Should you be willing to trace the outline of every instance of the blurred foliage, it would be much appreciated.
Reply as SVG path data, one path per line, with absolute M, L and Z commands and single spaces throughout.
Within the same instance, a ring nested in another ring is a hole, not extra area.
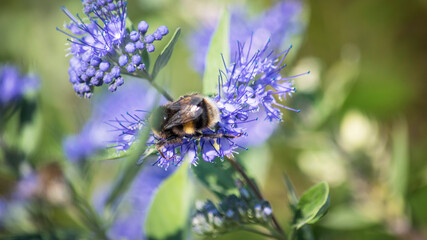
M 191 185 L 188 173 L 189 169 L 189 161 L 185 161 L 175 173 L 162 184 L 152 201 L 152 205 L 146 219 L 145 225 L 147 233 L 147 237 L 150 239 L 185 239 L 185 234 L 183 230 L 188 223 L 190 208 L 192 204 L 192 185 Z
M 295 79 L 297 91 L 293 98 L 287 100 L 286 105 L 301 109 L 301 113 L 284 112 L 285 121 L 265 146 L 254 148 L 238 157 L 259 184 L 282 224 L 291 221 L 292 215 L 282 178 L 283 171 L 287 173 L 295 186 L 295 195 L 299 195 L 315 183 L 326 180 L 330 185 L 330 211 L 323 222 L 311 228 L 318 239 L 423 239 L 427 234 L 427 164 L 427 125 L 425 121 L 427 106 L 424 96 L 426 91 L 427 33 L 424 26 L 427 21 L 427 5 L 425 1 L 337 1 L 305 1 L 308 29 L 296 47 L 299 51 L 291 51 L 287 63 L 294 74 L 310 70 L 310 75 Z M 11 170 L 0 167 L 0 194 L 11 193 L 19 174 L 33 169 L 38 175 L 54 164 L 64 169 L 61 173 L 74 181 L 77 194 L 92 197 L 99 183 L 110 182 L 120 176 L 120 172 L 128 166 L 127 162 L 117 160 L 91 162 L 83 176 L 67 162 L 62 151 L 62 139 L 69 134 L 78 132 L 90 113 L 90 101 L 76 97 L 67 77 L 68 60 L 65 56 L 65 37 L 54 29 L 66 20 L 59 8 L 64 4 L 73 12 L 81 11 L 80 1 L 41 1 L 17 0 L 0 2 L 0 30 L 2 37 L 0 48 L 0 62 L 18 64 L 25 70 L 37 72 L 42 80 L 42 87 L 35 110 L 20 116 L 36 119 L 30 124 L 18 124 L 21 120 L 15 119 L 2 128 L 8 130 L 5 139 L 22 148 L 23 152 L 2 152 L 0 159 L 3 166 L 5 158 L 20 161 L 28 160 L 28 164 Z M 29 218 L 21 207 L 12 208 L 21 219 L 9 219 L 1 225 L 6 227 L 0 234 L 16 233 L 16 239 L 39 235 L 31 233 L 38 229 L 41 235 L 53 238 L 58 235 L 74 238 L 77 231 L 82 233 L 82 238 L 90 237 L 89 229 L 103 230 L 93 221 L 94 226 L 78 222 L 78 214 L 63 207 L 69 203 L 48 195 L 31 203 L 39 207 Z M 201 16 L 207 18 L 219 14 L 217 10 L 207 11 L 232 1 L 160 0 L 133 0 L 128 14 L 135 22 L 145 19 L 155 26 L 166 25 L 171 29 L 181 28 L 183 36 L 188 35 Z M 169 83 L 173 97 L 202 90 L 201 78 L 189 65 L 189 54 L 182 37 L 176 45 L 168 66 L 158 76 Z M 271 5 L 273 0 L 245 1 L 254 13 Z M 237 232 L 215 239 L 260 239 L 257 234 Z M 215 197 L 202 186 L 196 184 L 197 198 Z M 225 187 L 215 175 L 211 178 L 207 174 L 205 183 Z M 265 159 L 253 156 L 257 151 L 265 151 Z M 84 211 L 93 211 L 82 202 Z M 55 191 L 68 184 L 60 180 L 61 185 Z M 41 203 L 40 199 L 45 197 L 49 203 Z M 53 223 L 60 227 L 53 232 Z M 264 169 L 259 168 L 254 165 L 259 163 Z

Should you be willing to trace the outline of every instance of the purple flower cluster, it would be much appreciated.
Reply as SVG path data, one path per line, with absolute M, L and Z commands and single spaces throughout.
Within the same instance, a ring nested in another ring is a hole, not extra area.
M 39 80 L 36 76 L 32 75 L 22 76 L 19 72 L 18 68 L 14 66 L 10 65 L 5 65 L 0 67 L 0 109 L 6 106 L 12 102 L 21 98 L 25 94 L 29 91 L 33 90 L 37 90 L 39 84 Z
M 230 40 L 231 52 L 237 52 L 236 42 L 245 42 L 253 37 L 253 43 L 257 48 L 261 48 L 265 43 L 267 39 L 271 38 L 271 47 L 274 49 L 282 49 L 283 43 L 303 28 L 302 23 L 297 17 L 301 11 L 302 7 L 300 1 L 282 1 L 256 16 L 249 16 L 246 6 L 236 6 L 231 10 L 230 33 Z M 205 23 L 188 38 L 187 44 L 192 53 L 191 64 L 198 72 L 203 73 L 204 69 L 205 59 L 208 49 L 211 37 L 215 29 L 215 24 L 211 24 Z
M 219 128 L 215 130 L 210 129 L 204 130 L 203 134 L 223 134 L 237 136 L 237 138 L 230 138 L 224 137 L 215 139 L 203 137 L 199 139 L 191 138 L 184 138 L 181 143 L 166 145 L 162 150 L 165 159 L 160 154 L 156 163 L 160 166 L 167 168 L 170 164 L 177 165 L 188 155 L 193 164 L 197 163 L 199 151 L 204 161 L 212 162 L 217 156 L 221 158 L 234 152 L 238 148 L 247 149 L 236 142 L 237 139 L 242 138 L 251 134 L 251 129 L 246 128 L 248 123 L 260 120 L 269 120 L 262 124 L 269 124 L 273 121 L 282 120 L 281 108 L 298 111 L 284 106 L 277 102 L 275 95 L 279 99 L 284 99 L 295 91 L 290 80 L 304 74 L 288 77 L 282 77 L 280 71 L 287 65 L 282 65 L 283 61 L 291 48 L 278 55 L 274 55 L 273 51 L 269 51 L 270 41 L 260 50 L 253 49 L 250 40 L 247 46 L 239 44 L 232 64 L 224 66 L 225 70 L 220 72 L 218 95 L 213 98 L 220 112 Z M 122 132 L 116 148 L 120 150 L 125 150 L 131 146 L 135 140 L 140 128 L 144 125 L 145 119 L 134 114 L 117 121 L 120 125 L 116 127 Z M 148 145 L 154 145 L 158 140 L 154 136 L 149 140 Z M 251 117 L 257 112 L 258 119 Z
M 153 165 L 157 164 L 157 165 L 166 169 L 172 164 L 176 166 L 179 165 L 186 156 L 191 160 L 193 164 L 197 164 L 199 144 L 203 155 L 203 159 L 206 161 L 212 161 L 217 156 L 216 152 L 215 143 L 204 138 L 198 140 L 190 138 L 184 138 L 180 144 L 167 144 L 162 150 L 163 154 L 167 159 L 163 158 L 160 154 L 157 160 Z M 120 132 L 116 139 L 116 144 L 113 146 L 119 151 L 127 151 L 138 139 L 138 135 L 143 127 L 146 126 L 147 119 L 143 116 L 142 112 L 138 113 L 128 113 L 115 120 L 114 130 Z M 232 154 L 232 148 L 226 146 L 227 143 L 222 143 L 221 140 L 217 140 L 223 154 Z M 154 147 L 156 143 L 159 139 L 152 133 L 147 142 L 147 147 Z M 216 133 L 211 130 L 205 130 L 205 133 Z M 176 153 L 177 150 L 179 154 Z
M 117 8 L 122 6 L 124 2 L 117 2 L 119 1 L 114 2 L 114 0 L 82 0 L 83 10 L 84 13 L 89 15 L 93 13 L 94 10 L 101 12 L 108 15 L 112 13 L 112 11 L 117 10 Z
M 69 24 L 65 26 L 71 33 L 59 30 L 70 37 L 69 42 L 70 48 L 68 49 L 72 57 L 69 62 L 70 66 L 68 72 L 70 81 L 73 85 L 75 91 L 80 97 L 90 98 L 93 93 L 93 88 L 105 84 L 109 85 L 108 89 L 111 91 L 116 91 L 117 87 L 123 85 L 124 81 L 122 74 L 129 74 L 133 75 L 140 71 L 147 72 L 143 59 L 144 54 L 155 51 L 154 41 L 159 41 L 169 32 L 167 26 L 161 26 L 152 34 L 147 34 L 149 26 L 146 21 L 141 21 L 135 30 L 131 31 L 126 27 L 127 9 L 127 2 L 123 0 L 83 0 L 84 12 L 89 21 L 85 21 L 78 15 L 74 16 L 67 9 L 62 8 L 63 12 L 72 20 Z

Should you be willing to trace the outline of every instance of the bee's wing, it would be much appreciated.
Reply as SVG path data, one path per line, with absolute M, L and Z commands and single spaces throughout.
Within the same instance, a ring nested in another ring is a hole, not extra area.
M 182 108 L 172 116 L 170 117 L 164 127 L 164 129 L 169 129 L 175 126 L 181 125 L 188 122 L 192 121 L 196 119 L 203 113 L 203 109 L 200 107 L 196 105 L 188 104 L 190 105 L 187 105 Z
M 184 106 L 190 105 L 199 105 L 203 100 L 203 96 L 202 96 L 199 94 L 191 94 L 193 95 L 184 96 L 182 97 L 178 100 L 174 102 L 170 102 L 165 105 L 167 109 L 174 112 L 175 111 L 179 111 L 183 110 Z

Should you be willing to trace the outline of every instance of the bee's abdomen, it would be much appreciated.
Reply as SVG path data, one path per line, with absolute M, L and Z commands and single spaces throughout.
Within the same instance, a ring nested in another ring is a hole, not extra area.
M 193 121 L 189 121 L 191 122 L 184 123 L 183 126 L 183 130 L 185 133 L 186 134 L 191 135 L 195 134 L 196 130 L 195 122 Z
M 216 125 L 220 120 L 219 114 L 219 110 L 217 107 L 215 102 L 208 98 L 206 98 L 203 100 L 207 102 L 204 103 L 206 107 L 204 108 L 206 109 L 204 114 L 206 114 L 206 116 L 204 118 L 206 122 L 204 122 L 205 126 L 208 128 L 210 128 Z

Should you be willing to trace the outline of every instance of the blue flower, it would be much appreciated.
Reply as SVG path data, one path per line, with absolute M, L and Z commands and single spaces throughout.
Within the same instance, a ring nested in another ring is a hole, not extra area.
M 287 43 L 292 36 L 302 31 L 304 27 L 302 21 L 297 18 L 302 8 L 300 1 L 282 1 L 256 16 L 250 17 L 246 8 L 243 6 L 233 8 L 231 13 L 230 30 L 230 43 L 231 53 L 240 52 L 241 44 L 234 44 L 237 42 L 243 43 L 244 47 L 243 52 L 247 53 L 250 49 L 251 53 L 246 55 L 252 56 L 256 50 L 261 49 L 268 43 L 270 49 L 277 50 L 282 49 Z M 204 68 L 205 58 L 211 37 L 215 29 L 215 25 L 204 25 L 189 37 L 187 43 L 192 52 L 191 64 L 198 72 L 203 72 Z M 251 134 L 244 138 L 239 138 L 234 141 L 240 145 L 247 146 L 252 146 L 262 144 L 274 131 L 278 125 L 278 121 L 272 121 L 271 124 L 265 124 L 261 121 L 254 120 L 240 125 L 247 129 L 251 129 Z M 270 96 L 265 96 L 262 103 L 263 107 L 256 112 L 248 112 L 248 119 L 263 119 L 266 115 L 270 119 L 274 118 L 280 120 L 280 112 L 277 108 L 273 108 L 274 97 L 277 93 L 269 92 Z M 275 87 L 278 93 L 282 87 L 286 93 L 291 86 L 288 81 L 288 85 L 284 84 Z M 256 104 L 255 99 L 249 99 L 251 105 Z M 259 90 L 263 91 L 262 86 Z
M 13 194 L 12 198 L 13 196 L 14 201 L 25 201 L 35 196 L 40 185 L 40 181 L 39 177 L 35 171 L 30 171 L 24 175 L 19 180 L 16 185 Z
M 166 168 L 170 165 L 179 165 L 187 155 L 193 164 L 197 164 L 199 153 L 204 161 L 212 162 L 217 157 L 222 158 L 235 152 L 239 149 L 247 149 L 241 145 L 238 139 L 252 135 L 252 127 L 250 127 L 253 122 L 258 122 L 261 127 L 267 126 L 270 131 L 269 125 L 282 120 L 282 114 L 280 110 L 284 108 L 289 110 L 298 111 L 282 105 L 275 98 L 284 99 L 295 91 L 290 80 L 299 76 L 283 77 L 280 72 L 284 67 L 283 62 L 291 47 L 277 56 L 269 49 L 270 41 L 259 50 L 252 49 L 251 40 L 248 45 L 238 44 L 237 51 L 231 65 L 225 65 L 219 76 L 219 93 L 213 98 L 220 112 L 220 121 L 216 130 L 208 129 L 204 130 L 203 134 L 223 134 L 236 136 L 236 138 L 230 138 L 224 137 L 215 139 L 207 138 L 183 138 L 181 143 L 173 144 L 167 144 L 161 150 L 163 154 L 159 154 L 156 164 Z M 145 119 L 135 114 L 117 119 L 117 130 L 121 132 L 120 139 L 115 147 L 119 150 L 127 150 L 137 139 L 138 132 L 145 124 Z M 160 140 L 153 135 L 147 144 L 152 147 Z
M 65 8 L 61 9 L 71 20 L 70 24 L 65 25 L 69 32 L 64 31 L 57 28 L 57 30 L 69 36 L 69 52 L 72 56 L 69 62 L 69 80 L 73 84 L 73 88 L 78 95 L 82 97 L 89 98 L 93 95 L 93 88 L 96 86 L 102 86 L 104 83 L 109 85 L 108 89 L 115 92 L 118 87 L 124 83 L 121 74 L 135 74 L 139 71 L 147 74 L 144 64 L 140 62 L 136 64 L 132 61 L 127 60 L 136 57 L 140 57 L 147 52 L 153 52 L 155 49 L 153 45 L 145 50 L 145 43 L 152 43 L 157 40 L 161 40 L 169 32 L 165 26 L 161 26 L 155 31 L 157 38 L 152 35 L 145 35 L 149 27 L 145 21 L 141 21 L 138 25 L 138 31 L 130 31 L 126 28 L 127 10 L 127 2 L 123 0 L 82 0 L 83 10 L 88 20 L 84 20 L 78 15 L 74 16 Z M 150 41 L 146 42 L 147 36 Z
M 9 207 L 7 202 L 4 198 L 0 197 L 0 228 L 3 229 L 4 227 L 3 225 L 7 218 Z
M 10 65 L 0 66 L 0 108 L 5 107 L 13 102 L 22 98 L 27 92 L 32 91 L 37 91 L 39 84 L 39 80 L 35 75 L 30 75 L 24 76 L 20 74 L 18 69 L 14 66 Z
M 254 17 L 249 16 L 246 6 L 235 6 L 232 10 L 231 14 L 230 29 L 230 44 L 232 53 L 237 51 L 235 42 L 245 42 L 253 37 L 254 49 L 259 49 L 264 45 L 267 39 L 271 38 L 271 47 L 274 49 L 281 49 L 285 41 L 302 29 L 302 25 L 301 21 L 297 19 L 302 7 L 300 1 L 281 1 L 269 9 Z M 211 38 L 215 29 L 215 25 L 211 25 L 206 23 L 191 34 L 187 40 L 187 44 L 192 53 L 191 64 L 198 72 L 203 73 L 204 69 L 205 58 Z

